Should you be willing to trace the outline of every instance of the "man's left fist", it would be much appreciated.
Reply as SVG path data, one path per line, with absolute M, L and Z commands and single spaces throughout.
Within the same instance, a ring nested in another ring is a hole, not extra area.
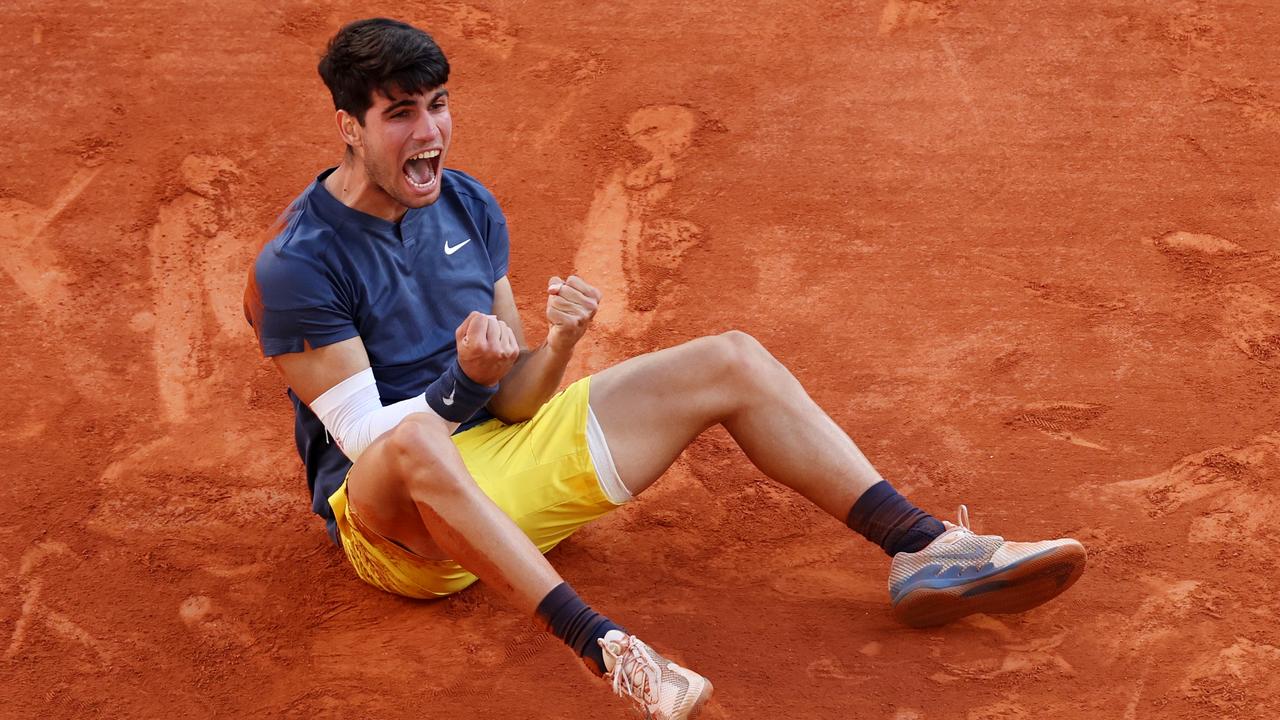
M 550 325 L 546 343 L 558 351 L 570 351 L 585 333 L 597 310 L 602 297 L 601 292 L 576 276 L 570 275 L 566 281 L 557 276 L 550 279 L 548 289 L 547 319 Z

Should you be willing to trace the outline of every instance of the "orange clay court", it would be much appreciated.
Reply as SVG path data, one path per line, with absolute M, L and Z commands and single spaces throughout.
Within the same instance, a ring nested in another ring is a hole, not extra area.
M 448 55 L 455 131 L 449 164 L 479 178 L 500 200 L 511 229 L 511 279 L 532 343 L 541 342 L 546 277 L 579 271 L 606 296 L 565 382 L 636 355 L 735 327 L 752 334 L 785 363 L 895 487 L 944 520 L 967 503 L 977 531 L 1022 539 L 1075 536 L 1089 548 L 1089 570 L 1061 597 L 1024 615 L 972 616 L 942 629 L 905 629 L 888 612 L 885 554 L 754 469 L 722 429 L 704 434 L 644 498 L 584 528 L 551 553 L 552 564 L 592 603 L 716 683 L 706 717 L 919 720 L 1271 718 L 1280 706 L 1280 570 L 1280 48 L 1280 8 L 1268 1 L 864 0 L 824 3 L 492 2 L 108 4 L 12 0 L 1 7 L 0 327 L 5 342 L 0 539 L 0 718 L 628 718 L 627 705 L 483 583 L 433 604 L 383 594 L 357 580 L 311 510 L 282 379 L 261 356 L 240 304 L 247 270 L 279 212 L 323 169 L 341 160 L 330 97 L 314 71 L 325 42 L 346 21 L 381 14 L 428 29 Z

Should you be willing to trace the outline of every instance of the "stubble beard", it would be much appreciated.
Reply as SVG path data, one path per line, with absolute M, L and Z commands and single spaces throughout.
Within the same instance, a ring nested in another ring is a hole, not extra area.
M 383 192 L 401 206 L 410 207 L 395 187 L 395 183 L 400 180 L 386 170 L 366 153 L 364 160 L 364 169 L 367 177 Z

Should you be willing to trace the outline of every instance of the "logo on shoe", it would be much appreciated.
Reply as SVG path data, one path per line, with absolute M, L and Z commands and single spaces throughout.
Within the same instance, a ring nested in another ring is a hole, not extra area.
M 929 553 L 931 559 L 936 560 L 956 560 L 960 561 L 973 560 L 986 560 L 988 555 L 988 549 L 981 547 L 972 547 L 963 551 L 955 551 L 935 550 Z

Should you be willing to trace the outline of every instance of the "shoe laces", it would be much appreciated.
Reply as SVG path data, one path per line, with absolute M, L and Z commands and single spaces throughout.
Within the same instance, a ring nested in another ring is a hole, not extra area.
M 971 529 L 971 524 L 969 511 L 966 504 L 959 504 L 957 511 L 957 524 L 946 523 L 951 526 L 946 533 L 938 538 L 949 544 L 957 542 L 966 537 L 972 537 L 978 535 Z M 1003 542 L 1002 536 L 983 536 L 986 537 L 992 537 Z
M 658 702 L 656 685 L 661 677 L 661 670 L 656 661 L 637 638 L 626 634 L 621 640 L 615 643 L 608 643 L 602 639 L 597 640 L 604 652 L 615 659 L 614 669 L 611 673 L 613 692 L 621 697 L 629 697 L 642 706 L 648 715 L 648 708 Z

